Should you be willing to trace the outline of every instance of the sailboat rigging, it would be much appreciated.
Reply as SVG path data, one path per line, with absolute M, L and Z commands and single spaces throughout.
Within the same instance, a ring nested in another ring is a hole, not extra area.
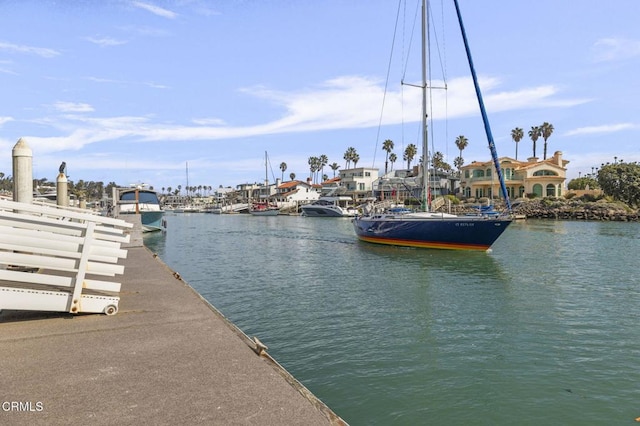
M 475 87 L 494 164 L 496 168 L 508 209 L 508 214 L 495 217 L 487 215 L 467 216 L 460 216 L 443 213 L 431 212 L 429 208 L 428 192 L 430 186 L 428 164 L 427 103 L 427 36 L 428 6 L 426 0 L 422 0 L 422 89 L 422 168 L 423 212 L 406 212 L 405 210 L 381 211 L 374 206 L 366 206 L 364 215 L 353 218 L 353 225 L 357 236 L 361 241 L 382 244 L 426 248 L 480 250 L 488 250 L 513 220 L 510 214 L 511 207 L 485 110 L 475 72 L 457 0 L 454 1 L 467 56 Z
M 261 199 L 257 202 L 253 202 L 249 210 L 252 215 L 257 216 L 277 216 L 279 213 L 279 207 L 270 201 L 268 173 L 268 155 L 265 150 L 265 179 L 264 188 L 265 194 L 261 194 Z

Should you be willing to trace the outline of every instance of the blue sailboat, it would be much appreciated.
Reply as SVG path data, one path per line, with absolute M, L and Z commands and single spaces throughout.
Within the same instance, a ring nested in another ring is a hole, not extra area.
M 422 131 L 423 205 L 424 211 L 418 212 L 394 211 L 378 211 L 374 208 L 366 209 L 364 214 L 353 219 L 354 230 L 359 240 L 372 243 L 423 248 L 445 249 L 488 250 L 512 222 L 511 206 L 496 150 L 474 67 L 462 19 L 458 1 L 454 0 L 455 7 L 476 92 L 492 157 L 500 183 L 502 193 L 508 210 L 506 214 L 463 216 L 428 211 L 426 196 L 429 186 L 427 128 L 427 46 L 426 39 L 428 12 L 426 0 L 422 1 Z

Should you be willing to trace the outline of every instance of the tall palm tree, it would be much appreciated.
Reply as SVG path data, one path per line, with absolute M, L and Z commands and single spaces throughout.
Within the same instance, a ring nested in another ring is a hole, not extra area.
M 528 134 L 531 139 L 533 143 L 533 157 L 536 157 L 536 143 L 538 139 L 541 135 L 541 131 L 540 127 L 536 126 L 532 126 L 530 132 L 529 130 Z
M 516 144 L 516 148 L 515 157 L 516 161 L 518 158 L 518 144 L 523 137 L 524 137 L 524 133 L 522 128 L 516 127 L 511 131 L 511 135 L 512 139 Z
M 406 148 L 403 155 L 403 160 L 407 161 L 407 168 L 410 169 L 411 167 L 411 163 L 417 153 L 417 148 L 415 144 L 409 144 Z
M 330 167 L 333 171 L 333 176 L 335 179 L 335 175 L 336 171 L 341 167 L 335 162 L 331 164 Z
M 544 139 L 544 143 L 543 160 L 546 160 L 547 154 L 547 140 L 551 135 L 553 133 L 554 129 L 553 125 L 547 122 L 545 122 L 540 126 L 541 131 L 541 135 Z
M 294 175 L 296 174 L 292 172 L 289 176 L 291 181 L 295 180 L 296 175 Z
M 461 135 L 456 138 L 455 143 L 460 153 L 460 158 L 462 158 L 462 151 L 467 147 L 469 142 L 467 138 L 465 136 Z
M 308 163 L 310 171 L 310 178 L 313 179 L 314 184 L 315 182 L 315 178 L 316 166 L 318 159 L 317 157 L 313 156 L 312 156 L 308 158 Z
M 358 167 L 357 166 L 357 164 L 360 158 L 359 154 L 355 153 L 353 154 L 352 160 L 354 164 L 354 168 Z
M 391 164 L 391 172 L 393 169 L 394 164 L 397 160 L 397 155 L 395 153 L 391 153 L 389 156 L 389 160 Z
M 382 145 L 382 149 L 386 152 L 385 169 L 385 174 L 387 174 L 388 170 L 388 166 L 389 156 L 394 147 L 394 143 L 392 140 L 388 139 L 384 141 Z
M 322 154 L 319 158 L 319 168 L 321 172 L 321 175 L 324 176 L 324 166 L 326 166 L 328 162 L 328 158 L 326 155 Z
M 281 178 L 282 181 L 284 181 L 284 173 L 287 169 L 287 164 L 285 162 L 281 162 L 279 167 L 282 173 Z

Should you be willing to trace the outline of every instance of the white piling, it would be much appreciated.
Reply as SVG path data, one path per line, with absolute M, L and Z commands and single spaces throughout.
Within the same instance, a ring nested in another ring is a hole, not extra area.
M 68 181 L 66 176 L 64 172 L 60 172 L 57 178 L 56 185 L 56 195 L 57 205 L 66 207 L 69 206 L 68 189 Z
M 13 166 L 13 201 L 27 203 L 32 203 L 33 199 L 33 179 L 32 150 L 24 139 L 20 138 L 12 150 Z

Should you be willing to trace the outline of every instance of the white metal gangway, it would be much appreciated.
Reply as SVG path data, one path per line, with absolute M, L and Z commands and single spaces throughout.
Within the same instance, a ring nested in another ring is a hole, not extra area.
M 103 278 L 124 274 L 124 266 L 118 264 L 119 260 L 127 257 L 127 251 L 120 246 L 131 238 L 124 230 L 134 225 L 121 220 L 102 216 L 74 209 L 14 202 L 0 199 L 0 310 L 20 310 L 53 311 L 75 313 L 103 313 L 111 315 L 118 311 L 120 284 Z

